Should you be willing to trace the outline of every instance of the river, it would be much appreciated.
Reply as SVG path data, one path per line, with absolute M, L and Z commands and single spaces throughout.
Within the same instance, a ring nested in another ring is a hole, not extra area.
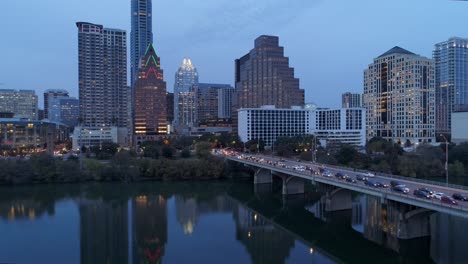
M 402 224 L 398 206 L 384 203 L 371 196 L 353 194 L 352 209 L 333 211 L 327 210 L 327 202 L 322 192 L 318 192 L 313 186 L 307 186 L 307 194 L 285 198 L 279 195 L 281 186 L 269 185 L 259 190 L 250 182 L 193 182 L 164 183 L 65 185 L 43 185 L 0 188 L 0 263 L 175 263 L 394 263 L 467 263 L 468 220 L 441 214 L 429 214 L 429 230 L 423 236 L 409 239 L 400 239 Z

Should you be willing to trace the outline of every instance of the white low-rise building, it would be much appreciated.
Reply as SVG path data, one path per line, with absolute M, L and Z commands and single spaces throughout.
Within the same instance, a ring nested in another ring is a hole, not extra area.
M 83 147 L 90 148 L 88 147 L 100 146 L 104 142 L 111 142 L 123 145 L 122 142 L 121 138 L 126 136 L 126 131 L 118 131 L 121 129 L 117 127 L 85 127 L 77 126 L 74 130 L 72 138 L 73 150 L 79 150 Z
M 365 108 L 314 109 L 304 108 L 297 106 L 290 109 L 278 109 L 273 106 L 264 106 L 260 108 L 245 108 L 239 109 L 238 120 L 238 132 L 239 136 L 243 142 L 255 139 L 262 139 L 266 146 L 272 146 L 277 139 L 281 137 L 289 137 L 308 134 L 311 135 L 316 135 L 318 139 L 323 140 L 328 143 L 338 143 L 349 144 L 359 146 L 365 146 L 366 141 Z

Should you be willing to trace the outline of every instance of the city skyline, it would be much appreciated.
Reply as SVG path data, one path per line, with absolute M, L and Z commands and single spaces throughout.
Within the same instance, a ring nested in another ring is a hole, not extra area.
M 340 105 L 340 96 L 344 91 L 362 92 L 362 70 L 375 54 L 380 54 L 392 46 L 399 45 L 431 59 L 434 45 L 453 36 L 468 37 L 463 19 L 468 7 L 465 3 L 456 1 L 434 1 L 429 5 L 424 1 L 400 2 L 405 4 L 405 10 L 398 9 L 399 2 L 375 3 L 371 1 L 326 3 L 322 1 L 294 4 L 287 7 L 280 1 L 253 1 L 246 0 L 230 3 L 226 1 L 208 1 L 201 3 L 186 3 L 182 6 L 177 3 L 166 0 L 153 2 L 153 33 L 162 58 L 161 63 L 168 73 L 175 72 L 182 58 L 189 55 L 197 64 L 202 82 L 228 83 L 233 85 L 234 59 L 249 49 L 253 38 L 263 34 L 270 34 L 280 36 L 280 45 L 284 46 L 303 88 L 306 92 L 306 102 L 320 102 L 321 106 L 333 107 Z M 34 89 L 38 95 L 49 89 L 68 89 L 71 96 L 77 96 L 78 90 L 76 42 L 74 23 L 78 21 L 92 21 L 113 28 L 121 28 L 130 33 L 130 1 L 101 1 L 93 3 L 94 9 L 82 8 L 87 6 L 87 1 L 71 1 L 65 3 L 55 3 L 51 1 L 42 1 L 40 7 L 34 8 L 37 3 L 1 3 L 1 10 L 9 10 L 1 15 L 3 21 L 29 16 L 14 27 L 5 27 L 6 34 L 17 40 L 13 46 L 10 41 L 0 44 L 1 55 L 7 61 L 0 70 L 5 73 L 0 79 L 1 89 Z M 27 78 L 20 78 L 22 61 L 26 60 L 20 51 L 32 48 L 36 56 L 28 59 L 35 69 Z M 380 17 L 378 10 L 398 10 L 398 17 L 375 25 L 368 23 Z M 29 10 L 61 9 L 65 11 L 48 17 L 44 12 L 29 13 L 24 9 L 26 4 Z M 226 19 L 212 23 L 209 14 L 220 12 Z M 435 19 L 450 13 L 451 20 Z M 281 15 L 268 15 L 279 9 L 283 11 Z M 418 17 L 413 23 L 407 24 L 406 19 Z M 337 17 L 335 23 L 329 23 L 329 16 Z M 32 30 L 34 24 L 25 21 L 43 26 L 36 30 Z M 112 2 L 112 11 L 103 11 Z M 385 25 L 386 31 L 373 30 Z M 352 47 L 360 47 L 359 52 L 352 52 Z M 173 80 L 168 79 L 168 87 L 173 87 Z M 343 55 L 348 57 L 346 63 L 341 63 Z M 56 73 L 53 79 L 48 73 L 52 70 Z M 171 14 L 173 10 L 177 10 L 178 17 Z M 338 72 L 343 78 L 333 78 Z M 261 21 L 255 17 L 264 17 Z M 361 15 L 356 17 L 358 11 Z

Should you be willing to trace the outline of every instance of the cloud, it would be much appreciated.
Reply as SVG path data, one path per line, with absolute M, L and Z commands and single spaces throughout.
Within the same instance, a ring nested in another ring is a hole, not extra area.
M 267 28 L 277 30 L 287 25 L 296 17 L 304 14 L 322 0 L 234 0 L 203 0 L 193 11 L 190 15 L 190 24 L 183 33 L 184 37 L 192 39 L 203 39 L 209 37 L 210 40 L 231 38 L 249 34 L 253 32 L 263 31 Z M 185 0 L 186 4 L 190 4 Z

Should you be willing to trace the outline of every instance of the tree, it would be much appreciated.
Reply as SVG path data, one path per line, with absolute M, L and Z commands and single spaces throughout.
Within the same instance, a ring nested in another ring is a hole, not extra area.
M 188 147 L 184 148 L 181 152 L 181 154 L 180 154 L 182 158 L 190 158 L 191 154 L 190 149 Z
M 335 157 L 339 163 L 343 165 L 347 165 L 352 162 L 356 158 L 358 154 L 357 150 L 352 146 L 347 144 L 343 144 L 345 145 L 342 145 Z
M 161 153 L 163 157 L 169 159 L 173 158 L 174 153 L 173 148 L 167 145 L 166 145 L 162 147 Z
M 211 152 L 212 146 L 209 142 L 200 142 L 195 145 L 196 153 L 196 155 L 200 158 L 205 159 L 209 158 L 211 156 Z
M 146 141 L 141 144 L 141 148 L 143 149 L 143 156 L 148 158 L 157 159 L 159 158 L 160 152 L 159 150 L 160 148 L 157 142 L 150 141 Z

